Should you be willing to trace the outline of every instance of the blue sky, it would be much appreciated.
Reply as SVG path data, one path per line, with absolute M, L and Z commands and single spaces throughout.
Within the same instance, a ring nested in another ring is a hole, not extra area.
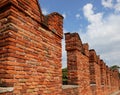
M 82 28 L 84 31 L 85 32 L 86 25 L 88 24 L 88 23 L 84 17 L 83 14 L 82 9 L 84 5 L 88 3 L 92 3 L 98 6 L 99 10 L 95 10 L 98 11 L 102 9 L 101 7 L 102 7 L 100 3 L 99 5 L 100 1 L 101 0 L 96 1 L 98 0 L 75 0 L 77 1 L 71 0 L 72 1 L 67 0 L 63 1 L 65 0 L 56 0 L 58 1 L 54 0 L 38 0 L 40 1 L 40 5 L 42 9 L 46 12 L 47 12 L 47 14 L 54 12 L 57 12 L 64 15 L 65 17 L 64 22 L 64 26 L 66 30 L 71 31 L 77 31 Z
M 40 4 L 43 14 L 47 15 L 48 14 L 53 12 L 57 12 L 64 16 L 64 26 L 63 28 L 64 32 L 78 32 L 83 42 L 84 43 L 88 42 L 90 47 L 91 48 L 89 49 L 94 48 L 99 56 L 105 61 L 108 66 L 116 65 L 120 66 L 120 26 L 120 0 L 56 0 L 39 0 L 40 2 Z M 64 47 L 64 38 L 63 41 L 63 67 L 67 66 L 66 65 L 66 55 Z

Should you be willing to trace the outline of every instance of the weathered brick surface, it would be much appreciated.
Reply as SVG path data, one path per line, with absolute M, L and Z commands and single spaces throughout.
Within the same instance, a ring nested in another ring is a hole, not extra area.
M 0 87 L 0 95 L 13 95 L 13 89 L 14 91 L 13 87 Z
M 90 88 L 90 84 L 89 86 L 90 82 L 89 69 L 89 59 L 87 55 L 86 56 L 84 51 L 88 51 L 87 48 L 88 50 L 87 45 L 85 49 L 85 45 L 84 44 L 84 48 L 82 42 L 78 34 L 76 33 L 71 33 L 73 34 L 67 33 L 65 35 L 66 44 L 67 56 L 68 73 L 68 84 L 75 84 L 79 85 L 78 95 L 80 95 L 80 92 L 83 95 L 90 95 L 92 94 Z
M 0 93 L 0 95 L 13 95 L 13 92 L 7 92 L 5 93 Z
M 78 94 L 79 92 L 79 88 L 78 90 L 79 86 L 75 85 L 63 85 L 63 93 L 61 94 L 66 95 L 80 95 Z
M 0 95 L 108 95 L 116 91 L 120 88 L 120 81 L 118 75 L 118 70 L 111 71 L 106 65 L 104 61 L 96 54 L 95 50 L 89 50 L 89 46 L 87 43 L 83 44 L 78 34 L 76 33 L 65 33 L 67 55 L 68 75 L 68 84 L 73 85 L 68 88 L 62 88 L 62 80 L 61 57 L 61 52 L 62 50 L 61 45 L 61 41 L 63 34 L 63 17 L 59 14 L 55 12 L 46 16 L 43 15 L 38 3 L 38 0 L 0 0 L 0 87 L 8 88 L 11 87 L 14 89 L 11 91 L 0 91 Z
M 14 87 L 13 95 L 61 95 L 62 91 L 62 85 L 61 58 L 61 47 L 62 31 L 63 17 L 57 13 L 52 13 L 50 18 L 52 18 L 52 23 L 48 18 L 48 25 L 44 25 L 44 18 L 38 5 L 38 1 L 36 0 L 2 0 L 2 2 L 0 2 L 0 86 L 9 87 Z
M 100 56 L 97 55 L 94 49 L 89 50 L 89 48 L 88 44 L 82 44 L 82 42 L 78 34 L 79 33 L 67 33 L 65 34 L 66 40 L 65 38 L 66 42 L 67 57 L 68 75 L 68 84 L 77 84 L 79 86 L 78 91 L 78 93 L 74 95 L 108 95 L 119 90 L 119 81 L 118 70 L 110 70 L 110 69 L 105 63 L 101 58 L 100 60 Z

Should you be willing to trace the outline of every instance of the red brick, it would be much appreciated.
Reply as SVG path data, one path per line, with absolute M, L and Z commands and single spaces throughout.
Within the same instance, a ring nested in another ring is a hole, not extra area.
M 0 85 L 10 86 L 14 86 L 15 89 L 12 93 L 15 95 L 30 95 L 30 92 L 32 92 L 31 95 L 44 94 L 48 95 L 48 92 L 53 95 L 57 94 L 62 93 L 62 86 L 61 82 L 62 78 L 61 67 L 61 41 L 63 34 L 62 26 L 63 24 L 63 18 L 60 14 L 56 13 L 53 13 L 48 16 L 49 18 L 47 22 L 46 21 L 47 26 L 45 26 L 44 20 L 45 16 L 42 14 L 41 9 L 40 9 L 38 4 L 38 0 L 31 0 L 33 1 L 25 0 L 3 0 L 0 4 L 0 10 L 4 9 L 4 10 L 0 15 L 1 34 L 0 39 L 0 61 L 2 61 L 0 65 L 1 70 L 0 68 L 1 73 L 0 78 L 2 80 L 2 84 Z M 60 74 L 59 76 L 57 75 Z M 52 84 L 54 83 L 55 85 Z M 26 85 L 28 86 L 23 86 Z
M 80 38 L 79 37 L 78 33 L 66 33 L 65 36 L 66 45 L 67 55 L 67 60 L 68 78 L 68 84 L 77 84 L 79 86 L 78 89 L 79 92 L 76 92 L 73 94 L 73 90 L 69 89 L 64 90 L 64 94 L 62 95 L 68 95 L 69 92 L 69 95 L 107 95 L 111 94 L 111 93 L 116 91 L 119 90 L 119 79 L 118 70 L 114 71 L 110 70 L 109 68 L 104 62 L 96 53 L 94 49 L 88 50 L 89 48 L 88 44 L 82 44 L 82 42 Z
M 13 91 L 0 94 L 1 95 L 108 95 L 113 92 L 119 89 L 120 85 L 119 83 L 118 72 L 117 70 L 112 71 L 106 65 L 98 56 L 94 50 L 89 50 L 89 44 L 83 44 L 78 34 L 78 33 L 65 33 L 68 67 L 68 83 L 74 85 L 78 86 L 74 88 L 62 89 L 62 80 L 61 59 L 62 55 L 61 40 L 63 36 L 63 18 L 60 14 L 55 12 L 46 16 L 43 15 L 37 0 L 2 0 L 0 3 L 0 86 L 9 87 L 13 86 L 14 90 Z

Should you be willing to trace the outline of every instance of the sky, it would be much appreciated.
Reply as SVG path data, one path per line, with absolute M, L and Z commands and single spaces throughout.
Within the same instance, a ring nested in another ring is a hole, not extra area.
M 40 6 L 42 10 L 42 13 L 45 15 L 49 14 L 53 12 L 57 12 L 61 14 L 64 18 L 63 31 L 64 33 L 69 32 L 74 33 L 72 32 L 76 32 L 80 34 L 79 35 L 83 43 L 88 43 L 89 45 L 89 49 L 95 49 L 97 55 L 100 55 L 100 58 L 104 60 L 105 63 L 109 66 L 117 65 L 120 66 L 120 0 L 39 0 Z M 65 67 L 67 66 L 66 58 L 65 45 L 64 38 L 62 41 L 62 66 Z

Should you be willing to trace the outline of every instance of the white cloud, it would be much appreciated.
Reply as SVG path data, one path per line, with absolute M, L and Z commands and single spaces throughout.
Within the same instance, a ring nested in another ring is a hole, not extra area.
M 47 9 L 43 8 L 42 9 L 42 13 L 45 15 L 49 14 L 48 13 Z
M 89 3 L 87 4 L 83 7 L 84 15 L 92 25 L 94 28 L 94 26 L 102 24 L 102 21 L 101 23 L 102 19 L 103 13 L 99 13 L 95 14 L 93 10 L 93 5 Z M 87 27 L 92 28 L 90 26 Z
M 66 18 L 66 14 L 64 12 L 62 15 L 64 18 L 65 20 Z
M 117 2 L 114 7 L 116 12 L 120 12 L 120 0 L 117 0 Z
M 106 64 L 110 66 L 115 65 L 116 65 L 120 66 L 120 50 L 119 52 L 120 44 L 120 26 L 119 28 L 120 22 L 120 14 L 116 14 L 116 12 L 120 12 L 119 7 L 120 9 L 120 0 L 117 0 L 117 3 L 113 4 L 112 1 L 113 0 L 109 0 L 105 2 L 107 3 L 111 3 L 111 5 L 106 5 L 107 8 L 114 8 L 114 12 L 110 14 L 105 17 L 104 18 L 104 14 L 105 13 L 101 12 L 96 13 L 95 14 L 93 5 L 90 3 L 86 4 L 83 8 L 84 15 L 87 19 L 89 23 L 88 27 L 87 25 L 87 29 L 86 33 L 79 31 L 80 35 L 80 36 L 85 43 L 88 42 L 90 47 L 91 48 L 95 49 L 98 55 L 100 55 L 101 59 L 103 59 L 106 63 Z M 66 56 L 64 40 L 63 38 L 63 67 L 66 67 L 67 62 L 66 61 Z M 77 14 L 76 13 L 76 17 L 78 17 L 81 15 Z M 65 33 L 69 31 L 64 30 Z M 73 30 L 72 32 L 74 32 Z
M 103 13 L 102 12 L 98 13 L 95 13 L 93 9 L 93 5 L 89 3 L 90 4 L 85 5 L 83 8 L 84 15 L 87 19 L 90 24 L 87 27 L 87 32 L 83 34 L 84 33 L 80 33 L 81 37 L 84 42 L 88 42 L 91 48 L 94 48 L 97 52 L 97 54 L 100 54 L 102 59 L 104 59 L 110 67 L 111 64 L 112 65 L 116 64 L 120 66 L 120 59 L 119 61 L 120 56 L 120 52 L 119 50 L 120 46 L 119 42 L 120 44 L 120 15 L 118 14 L 112 14 L 108 15 L 105 19 L 103 16 Z
M 80 14 L 76 14 L 75 16 L 77 19 L 81 19 L 81 15 Z
M 102 5 L 107 8 L 112 8 L 113 6 L 113 0 L 102 0 Z
M 109 8 L 114 9 L 116 13 L 119 13 L 120 11 L 120 0 L 102 0 L 102 4 L 105 8 Z M 114 2 L 113 3 L 113 1 L 114 1 Z

